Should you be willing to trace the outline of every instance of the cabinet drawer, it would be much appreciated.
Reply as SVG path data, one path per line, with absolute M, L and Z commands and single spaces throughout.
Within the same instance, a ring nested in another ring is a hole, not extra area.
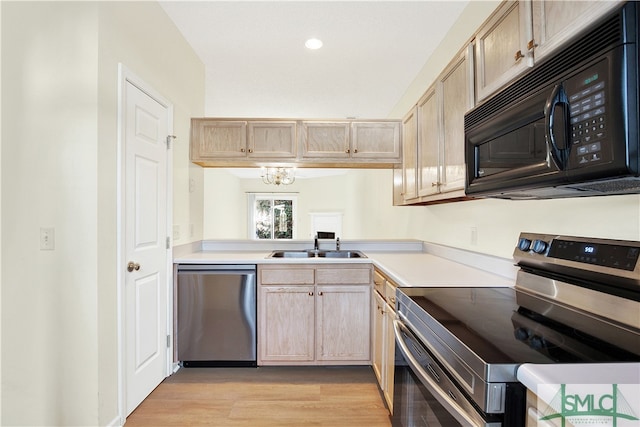
M 314 285 L 314 269 L 310 268 L 308 269 L 262 269 L 260 272 L 260 283 L 263 285 L 297 285 L 295 284 L 304 285 Z
M 392 282 L 386 281 L 385 285 L 384 296 L 385 294 L 385 299 L 389 305 L 391 305 L 395 310 L 396 296 L 396 286 Z
M 380 274 L 376 271 L 374 271 L 374 288 L 380 295 L 384 296 L 385 294 L 385 285 L 386 279 Z
M 371 284 L 371 270 L 368 268 L 337 268 L 333 267 L 330 269 L 317 268 L 317 284 Z

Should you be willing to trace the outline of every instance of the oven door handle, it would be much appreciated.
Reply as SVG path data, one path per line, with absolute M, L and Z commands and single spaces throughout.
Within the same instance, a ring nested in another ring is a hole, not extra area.
M 485 423 L 480 424 L 468 415 L 464 409 L 460 406 L 446 393 L 441 389 L 431 377 L 429 373 L 423 368 L 415 358 L 409 349 L 401 334 L 402 329 L 409 331 L 402 321 L 396 318 L 393 323 L 395 338 L 400 350 L 404 356 L 406 361 L 412 370 L 419 378 L 423 384 L 445 409 L 460 422 L 465 425 L 477 427 L 485 427 Z

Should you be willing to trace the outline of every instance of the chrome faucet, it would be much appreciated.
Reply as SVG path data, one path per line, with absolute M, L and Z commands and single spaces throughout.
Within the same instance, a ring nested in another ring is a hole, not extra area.
M 339 251 L 340 249 L 340 238 L 338 238 L 340 237 L 336 238 L 336 250 Z
M 318 251 L 319 250 L 319 246 L 318 237 L 316 233 L 314 240 L 314 251 Z

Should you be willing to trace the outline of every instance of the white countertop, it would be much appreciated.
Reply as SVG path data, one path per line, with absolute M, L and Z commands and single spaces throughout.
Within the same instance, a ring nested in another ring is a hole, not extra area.
M 634 411 L 640 409 L 640 363 L 623 363 L 543 364 L 522 364 L 517 371 L 517 379 L 536 395 L 538 399 L 549 405 L 557 405 L 557 398 L 561 383 L 566 385 L 565 391 L 567 395 L 578 395 L 582 396 L 593 395 L 600 396 L 605 395 L 612 395 L 614 383 L 620 394 L 624 396 L 627 402 L 634 405 Z M 607 404 L 612 403 L 607 399 Z
M 398 285 L 407 287 L 430 286 L 514 286 L 513 278 L 497 275 L 481 269 L 464 264 L 464 255 L 455 261 L 428 253 L 416 251 L 395 251 L 385 252 L 363 251 L 368 258 L 353 258 L 349 259 L 331 258 L 269 258 L 270 251 L 242 251 L 202 250 L 189 253 L 185 253 L 175 258 L 173 263 L 180 264 L 206 264 L 210 263 L 221 264 L 301 264 L 309 263 L 316 264 L 337 264 L 346 263 L 355 264 L 372 263 Z M 509 260 L 499 260 L 508 270 L 511 264 Z

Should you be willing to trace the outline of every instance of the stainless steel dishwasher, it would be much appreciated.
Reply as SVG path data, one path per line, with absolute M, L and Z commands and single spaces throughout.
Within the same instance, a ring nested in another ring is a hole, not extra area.
M 256 366 L 256 265 L 179 265 L 177 275 L 177 337 L 178 359 L 184 367 L 241 366 Z

